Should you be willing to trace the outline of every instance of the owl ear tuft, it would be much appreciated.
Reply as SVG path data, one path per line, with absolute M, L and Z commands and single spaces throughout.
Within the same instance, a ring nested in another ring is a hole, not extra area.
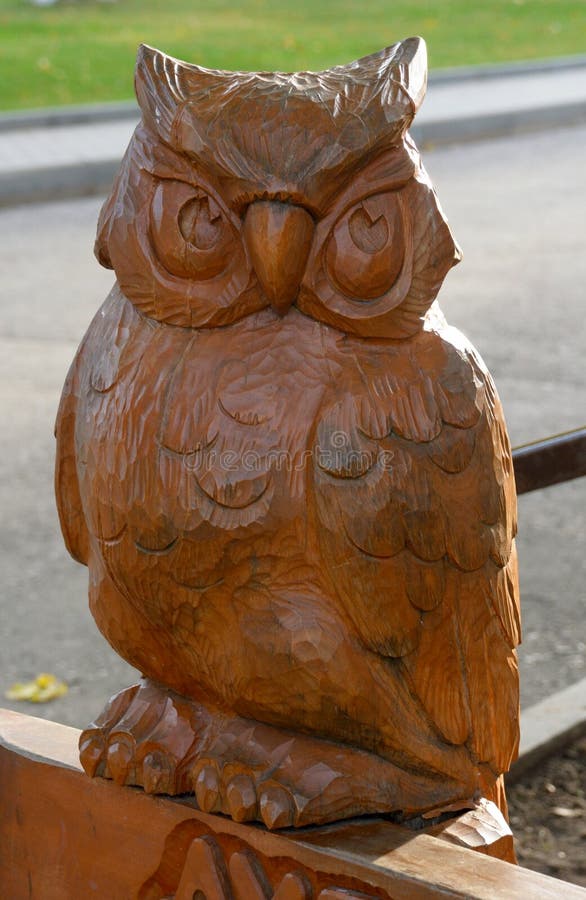
M 422 37 L 413 37 L 401 42 L 393 64 L 392 75 L 393 79 L 399 82 L 413 103 L 414 114 L 418 111 L 425 97 L 427 86 L 427 76 L 428 72 L 426 43 Z
M 347 65 L 335 67 L 317 76 L 338 92 L 337 110 L 342 110 L 351 116 L 368 119 L 371 133 L 385 135 L 388 140 L 402 139 L 410 125 L 425 96 L 427 83 L 427 55 L 425 41 L 418 37 L 411 37 Z
M 178 106 L 183 102 L 183 95 L 174 64 L 175 60 L 163 53 L 144 44 L 139 47 L 135 72 L 135 91 L 145 124 L 158 133 L 163 139 L 170 140 Z
M 176 59 L 143 43 L 138 50 L 135 72 L 135 91 L 145 124 L 158 133 L 161 138 L 169 143 L 174 144 L 174 124 L 178 113 L 183 107 L 187 99 L 208 86 L 214 75 L 212 71 Z
M 419 37 L 411 37 L 388 47 L 376 53 L 361 59 L 353 64 L 354 74 L 358 82 L 369 83 L 373 92 L 373 99 L 380 96 L 391 107 L 401 106 L 401 95 L 409 104 L 412 119 L 424 100 L 427 86 L 427 53 L 425 41 Z
M 175 126 L 187 101 L 197 97 L 206 97 L 211 89 L 226 82 L 231 84 L 235 74 L 205 68 L 179 60 L 143 43 L 139 48 L 135 70 L 135 90 L 144 123 L 153 130 L 165 141 L 174 146 L 176 142 Z

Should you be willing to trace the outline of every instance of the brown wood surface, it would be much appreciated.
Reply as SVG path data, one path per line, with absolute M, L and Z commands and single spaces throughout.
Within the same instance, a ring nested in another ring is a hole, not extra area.
M 208 71 L 142 47 L 135 79 L 142 118 L 100 217 L 96 249 L 99 261 L 115 270 L 116 284 L 89 328 L 67 378 L 57 421 L 57 497 L 64 538 L 73 556 L 88 566 L 90 605 L 98 626 L 114 648 L 146 677 L 112 700 L 81 737 L 81 757 L 86 771 L 159 794 L 194 791 L 201 809 L 276 828 L 317 824 L 366 813 L 415 814 L 476 806 L 481 796 L 506 810 L 501 778 L 518 751 L 518 678 L 515 648 L 520 638 L 516 552 L 516 499 L 508 436 L 492 379 L 472 346 L 444 320 L 433 299 L 460 254 L 407 129 L 424 97 L 426 77 L 425 43 L 415 37 L 347 66 L 320 73 L 236 73 Z
M 107 780 L 86 778 L 74 757 L 79 733 L 74 729 L 0 709 L 0 896 L 9 900 L 131 900 L 157 900 L 174 897 L 178 900 L 250 900 L 273 897 L 277 900 L 354 900 L 391 897 L 395 900 L 429 900 L 442 897 L 494 900 L 556 900 L 561 894 L 568 900 L 586 897 L 582 889 L 378 819 L 355 821 L 273 834 L 260 826 L 240 825 L 225 817 L 201 813 L 189 798 L 152 797 L 135 788 L 119 786 Z

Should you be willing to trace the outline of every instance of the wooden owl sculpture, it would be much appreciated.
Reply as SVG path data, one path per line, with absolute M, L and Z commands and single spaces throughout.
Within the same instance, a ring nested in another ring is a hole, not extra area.
M 446 324 L 433 299 L 459 252 L 407 129 L 424 97 L 426 81 L 425 44 L 415 37 L 346 66 L 317 73 L 229 73 L 182 63 L 146 46 L 139 50 L 135 83 L 142 116 L 99 222 L 96 251 L 100 263 L 115 270 L 116 285 L 88 329 L 66 381 L 57 421 L 57 496 L 62 527 L 69 553 L 89 567 L 90 606 L 99 628 L 118 653 L 143 673 L 143 680 L 114 697 L 80 738 L 81 759 L 86 772 L 167 794 L 193 791 L 201 808 L 276 828 L 326 822 L 354 815 L 393 812 L 399 817 L 467 805 L 482 795 L 505 806 L 501 776 L 515 757 L 518 741 L 518 674 L 514 648 L 520 639 L 515 544 L 516 501 L 510 449 L 498 396 L 483 362 L 461 334 Z

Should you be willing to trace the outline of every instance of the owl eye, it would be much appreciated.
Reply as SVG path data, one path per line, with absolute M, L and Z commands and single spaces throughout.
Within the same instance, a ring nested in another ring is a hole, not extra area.
M 401 271 L 405 249 L 401 210 L 395 192 L 386 192 L 371 196 L 347 210 L 336 222 L 327 243 L 325 254 L 325 267 L 328 277 L 338 290 L 355 300 L 366 301 L 379 297 L 389 291 Z
M 216 277 L 226 269 L 230 262 L 230 249 L 235 237 L 233 227 L 219 204 L 206 190 L 179 181 L 164 181 L 157 186 L 151 204 L 151 239 L 158 258 L 169 272 L 180 277 L 203 281 Z
M 224 229 L 224 225 L 220 209 L 210 196 L 203 195 L 187 201 L 179 211 L 179 228 L 186 242 L 199 250 L 209 250 L 220 242 Z

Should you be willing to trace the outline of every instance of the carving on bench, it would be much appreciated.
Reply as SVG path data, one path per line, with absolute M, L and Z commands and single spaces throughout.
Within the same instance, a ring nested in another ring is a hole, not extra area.
M 397 821 L 421 813 L 471 807 L 482 795 L 506 810 L 501 777 L 517 753 L 519 608 L 515 546 L 516 503 L 509 442 L 494 383 L 474 348 L 444 320 L 433 298 L 460 255 L 408 130 L 425 94 L 426 46 L 414 37 L 356 62 L 319 73 L 234 73 L 205 70 L 142 46 L 135 81 L 142 117 L 99 221 L 96 252 L 101 263 L 114 269 L 117 283 L 90 326 L 67 377 L 57 421 L 56 491 L 63 533 L 71 555 L 88 566 L 90 606 L 99 628 L 118 653 L 145 674 L 141 682 L 116 696 L 80 738 L 81 759 L 86 772 L 158 793 L 194 792 L 201 809 L 276 828 L 322 823 L 367 813 L 393 813 Z
M 218 835 L 203 834 L 193 838 L 180 857 L 177 853 L 177 844 L 185 846 L 185 837 L 192 831 L 201 831 L 194 823 L 188 822 L 175 829 L 166 842 L 170 859 L 163 857 L 156 872 L 137 893 L 138 900 L 160 900 L 162 891 L 169 888 L 169 876 L 173 873 L 173 893 L 166 896 L 164 900 L 191 900 L 195 897 L 207 900 L 266 900 L 270 898 L 277 900 L 368 900 L 381 894 L 366 893 L 349 885 L 356 878 L 346 877 L 346 884 L 336 884 L 331 875 L 309 870 L 293 859 L 278 857 L 274 859 L 263 857 L 250 848 L 232 840 L 230 848 Z

